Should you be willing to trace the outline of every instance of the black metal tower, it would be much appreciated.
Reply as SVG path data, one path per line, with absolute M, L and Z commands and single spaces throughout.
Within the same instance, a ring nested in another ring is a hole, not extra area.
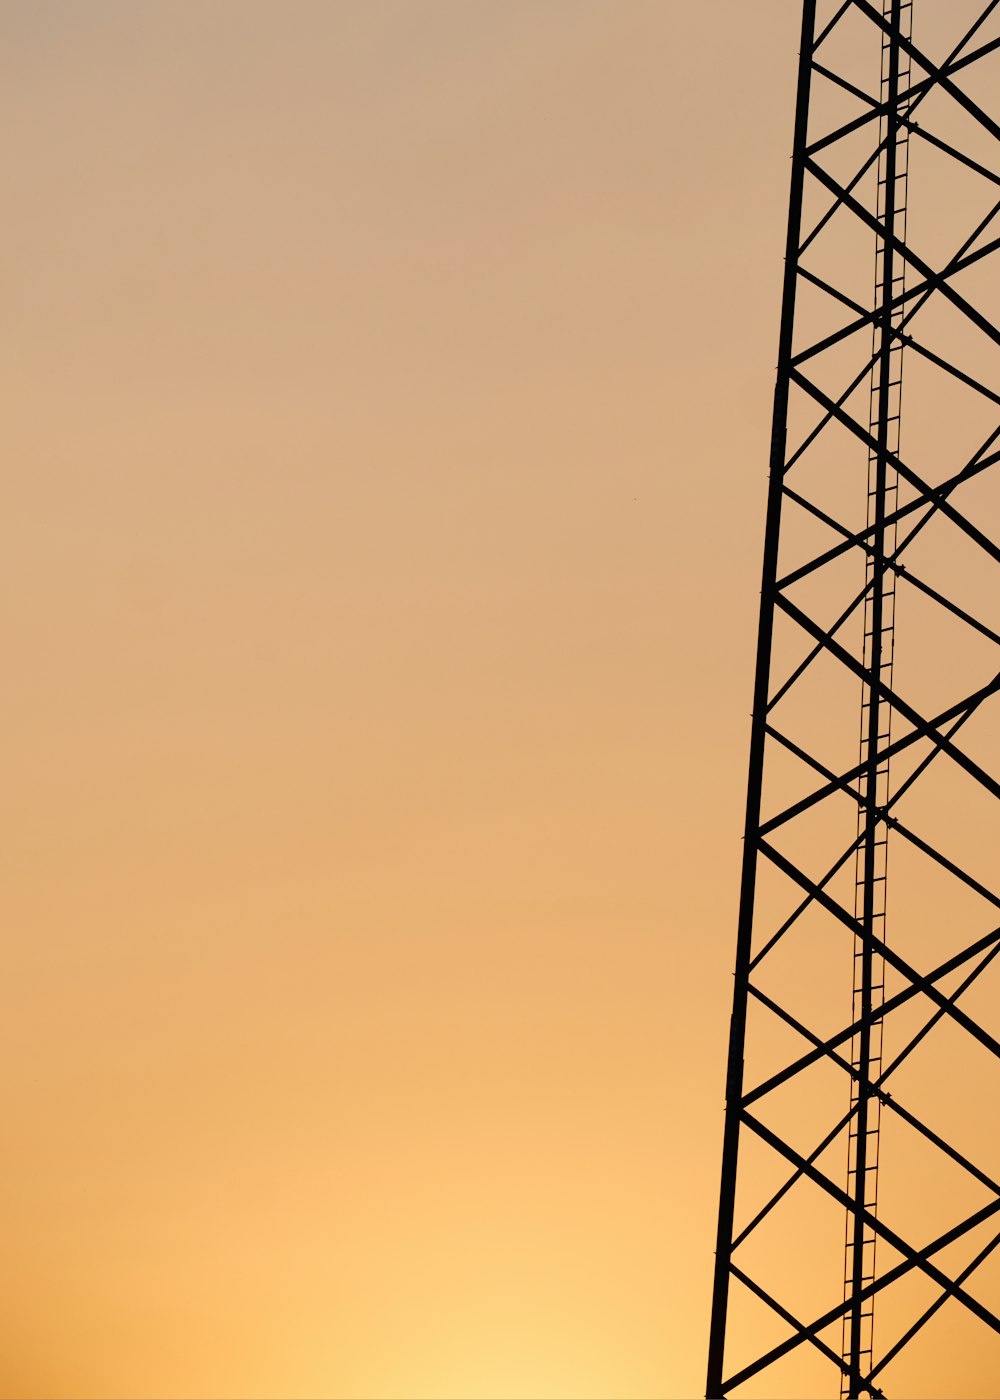
M 1000 951 L 1000 724 L 1000 578 L 1000 416 L 1000 236 L 1000 50 L 1000 0 L 916 1 L 881 0 L 804 0 L 766 522 L 707 1386 L 707 1396 L 839 1394 L 990 1395 L 1000 1390 L 1000 1191 L 1000 984 L 991 965 Z

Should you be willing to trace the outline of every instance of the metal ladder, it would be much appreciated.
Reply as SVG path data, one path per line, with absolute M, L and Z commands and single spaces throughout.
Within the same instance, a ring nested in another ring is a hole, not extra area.
M 859 792 L 866 802 L 858 810 L 858 843 L 855 866 L 855 918 L 864 923 L 866 888 L 872 887 L 871 933 L 885 941 L 888 826 L 879 816 L 871 844 L 865 840 L 869 815 L 864 779 L 869 757 L 871 688 L 866 680 L 862 687 L 859 763 Z M 873 324 L 873 365 L 870 381 L 869 429 L 875 440 L 882 429 L 889 452 L 899 454 L 903 356 L 903 344 L 894 338 L 885 359 L 879 354 L 883 326 Z M 894 643 L 896 575 L 891 567 L 877 572 L 873 550 L 866 556 L 866 592 L 864 604 L 864 668 L 870 674 L 875 664 L 875 590 L 881 594 L 881 650 L 878 673 L 883 684 L 892 686 Z M 887 183 L 889 157 L 887 113 L 879 117 L 880 153 L 878 163 L 877 215 L 881 223 L 895 200 L 895 234 L 905 242 L 909 128 L 898 124 L 895 134 L 895 177 L 891 191 Z M 863 1300 L 858 1315 L 847 1309 L 843 1316 L 842 1357 L 847 1364 L 857 1354 L 862 1377 L 872 1368 L 874 1335 L 874 1297 Z M 863 1200 L 867 1212 L 877 1217 L 881 1102 L 877 1094 L 868 1098 Z M 846 1193 L 854 1200 L 858 1188 L 858 1075 L 851 1082 Z M 865 1011 L 864 941 L 856 936 L 853 963 L 852 1023 L 860 1022 Z M 852 1296 L 855 1283 L 855 1215 L 850 1209 L 845 1218 L 844 1303 Z M 882 1071 L 882 1020 L 869 1019 L 868 1081 L 876 1084 Z M 862 1285 L 866 1286 L 875 1280 L 876 1234 L 866 1222 L 860 1240 Z M 874 527 L 878 508 L 878 452 L 869 450 L 867 526 Z M 874 953 L 867 991 L 873 1008 L 884 1000 L 884 960 Z M 898 477 L 894 467 L 886 463 L 883 514 L 891 517 L 898 505 Z M 877 753 L 886 750 L 891 740 L 891 707 L 883 698 L 878 707 Z M 884 105 L 890 100 L 891 40 L 883 32 L 880 99 Z M 890 794 L 889 760 L 885 758 L 876 769 L 876 808 L 884 809 Z M 875 265 L 875 307 L 884 293 L 885 240 L 877 237 Z M 905 265 L 898 253 L 893 260 L 891 290 L 893 303 L 904 290 Z M 910 58 L 900 45 L 898 55 L 898 92 L 905 92 L 910 85 Z M 900 34 L 909 40 L 912 28 L 912 0 L 898 5 Z M 884 557 L 893 558 L 898 529 L 893 521 L 884 528 Z M 855 1033 L 851 1047 L 851 1065 L 860 1074 L 864 1058 L 860 1032 Z M 859 1393 L 846 1370 L 842 1375 L 841 1395 L 845 1400 Z M 888 409 L 882 421 L 882 367 L 888 372 Z M 889 324 L 898 328 L 905 313 L 901 305 L 890 311 Z M 898 0 L 882 0 L 883 17 L 890 22 Z

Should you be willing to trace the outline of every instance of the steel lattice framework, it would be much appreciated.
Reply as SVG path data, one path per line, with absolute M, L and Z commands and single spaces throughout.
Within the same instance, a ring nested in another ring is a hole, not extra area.
M 994 526 L 1000 515 L 1000 260 L 1000 106 L 1000 5 L 912 0 L 804 0 L 777 376 L 775 390 L 707 1387 L 707 1396 L 804 1394 L 839 1385 L 841 1395 L 990 1393 L 1000 1369 L 1000 1195 L 1000 1135 L 993 1108 L 1000 1083 L 1000 896 L 995 868 L 1000 847 L 1000 615 Z M 933 1342 L 950 1337 L 949 1382 L 933 1381 Z

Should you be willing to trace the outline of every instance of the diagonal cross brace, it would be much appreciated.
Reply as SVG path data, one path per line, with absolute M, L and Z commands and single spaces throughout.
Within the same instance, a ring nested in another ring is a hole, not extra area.
M 961 51 L 996 6 L 999 0 L 992 0 L 984 14 L 980 16 L 943 64 L 937 67 L 935 74 L 919 80 L 900 94 L 899 105 L 912 112 L 929 93 L 945 79 L 985 58 L 1000 48 L 1000 38 L 990 41 L 963 57 L 959 57 Z M 885 104 L 877 103 L 875 108 L 852 119 L 812 143 L 808 148 L 809 153 L 813 154 L 834 144 L 878 119 L 885 112 Z M 881 149 L 881 145 L 875 150 L 875 158 Z
M 1000 1319 L 988 1308 L 966 1292 L 925 1257 L 923 1252 L 910 1245 L 869 1211 L 862 1208 L 860 1212 L 866 1224 L 914 1266 L 920 1269 L 939 1285 L 952 1291 L 953 1296 L 995 1331 L 1000 1333 Z M 787 1143 L 752 1115 L 744 1113 L 743 1120 L 758 1136 L 793 1165 L 799 1167 L 807 1177 L 824 1190 L 838 1203 L 851 1210 L 856 1209 L 856 1203 L 824 1173 L 808 1162 Z M 1000 1209 L 1000 1199 L 990 1204 L 996 1209 Z
M 919 762 L 899 788 L 891 794 L 883 810 L 887 814 L 894 809 L 905 794 L 941 753 L 940 749 L 932 748 Z M 808 894 L 795 910 L 750 960 L 748 968 L 750 973 L 788 930 L 811 903 L 813 896 Z M 857 850 L 862 838 L 858 836 L 819 880 L 819 887 L 823 889 Z M 967 706 L 949 728 L 948 737 L 952 737 L 976 711 L 981 700 L 977 700 L 974 704 Z M 789 742 L 769 725 L 765 725 L 765 731 L 781 742 Z
M 872 1297 L 918 1267 L 928 1272 L 928 1261 L 937 1253 L 1000 1211 L 1000 1201 L 993 1201 L 919 1251 L 913 1250 L 901 1240 L 902 1249 L 891 1239 L 887 1240 L 907 1256 L 902 1262 L 863 1289 L 859 1297 L 863 1300 Z M 782 1342 L 725 1382 L 721 1393 L 726 1394 L 798 1347 L 809 1332 L 818 1332 L 843 1316 L 852 1306 L 849 1298 L 817 1319 L 799 1334 Z M 804 1175 L 822 1175 L 778 1138 L 773 1139 L 777 1151 L 802 1169 Z M 973 1310 L 995 1331 L 1000 1331 L 1000 1320 L 969 1295 L 963 1294 L 973 1305 Z M 742 1119 L 752 1131 L 763 1130 L 757 1134 L 766 1140 L 774 1135 L 749 1114 L 743 1113 Z M 941 1286 L 952 1289 L 956 1284 L 941 1273 Z M 835 1198 L 845 1197 L 833 1183 L 829 1183 Z
M 871 5 L 870 0 L 854 0 L 855 7 L 863 13 L 913 60 L 928 73 L 929 77 L 971 115 L 995 139 L 1000 140 L 1000 126 L 986 112 L 952 81 L 948 74 L 925 55 L 902 33 L 892 28 L 883 16 Z
M 865 1086 L 869 1093 L 881 1101 L 918 1133 L 996 1195 L 1000 1198 L 1000 1184 L 945 1140 L 894 1097 L 879 1088 L 875 1082 L 865 1080 Z M 857 1067 L 847 1061 L 817 1035 L 783 1007 L 752 984 L 749 989 L 751 995 L 782 1021 L 820 1052 L 820 1056 L 829 1060 L 859 1083 L 862 1077 Z M 882 1019 L 876 1015 L 873 1019 Z
M 999 0 L 992 0 L 985 15 L 980 17 L 953 52 L 949 59 L 937 69 L 937 76 L 932 75 L 919 80 L 900 94 L 898 106 L 906 106 L 910 112 L 945 78 L 971 66 L 1000 48 L 1000 39 L 994 39 L 964 57 L 957 57 L 961 50 L 979 27 Z M 841 126 L 814 141 L 808 148 L 809 154 L 814 154 L 832 145 L 877 120 L 885 112 L 885 104 L 878 103 L 874 108 L 849 120 Z M 881 143 L 874 153 L 876 159 L 882 147 Z M 814 64 L 814 68 L 819 69 L 819 65 Z
M 945 499 L 958 488 L 1000 461 L 1000 451 L 983 456 L 1000 435 L 1000 425 L 990 433 L 973 456 L 960 471 L 934 488 L 935 500 L 922 494 L 887 515 L 885 521 L 886 528 L 898 523 L 924 506 L 928 506 L 927 512 L 908 534 L 892 555 L 889 562 L 896 562 L 906 547 L 940 507 L 937 497 Z M 850 533 L 842 543 L 832 547 L 778 580 L 774 586 L 780 590 L 787 588 L 838 558 L 850 549 L 860 545 L 868 553 L 872 551 L 868 539 L 875 534 L 875 526 L 868 526 L 863 530 Z M 783 486 L 784 493 L 791 495 L 790 487 Z M 842 407 L 845 396 L 835 406 Z
M 922 979 L 923 983 L 934 985 L 984 951 L 996 949 L 1000 942 L 1000 927 L 984 935 L 967 948 L 947 960 Z M 761 1099 L 785 1082 L 818 1061 L 825 1052 L 814 1049 L 743 1096 L 742 1103 L 748 1105 Z M 881 1020 L 925 990 L 924 986 L 912 983 L 873 1010 L 872 1015 Z M 828 1039 L 826 1046 L 834 1048 L 849 1041 L 862 1025 L 858 1020 Z M 957 992 L 950 997 L 940 997 L 935 1017 L 947 1014 L 950 1006 L 956 999 Z
M 866 943 L 918 990 L 922 992 L 974 1038 L 1000 1060 L 1000 1043 L 974 1020 L 947 999 L 930 980 L 919 973 L 885 942 L 869 931 L 796 866 L 767 842 L 760 840 L 757 847 L 773 864 L 803 889 L 812 893 L 817 902 L 860 939 Z M 760 1097 L 759 1089 L 753 1097 Z
M 874 1087 L 880 1090 L 895 1071 L 919 1045 L 942 1018 L 944 1013 L 938 1008 L 881 1073 Z M 733 1241 L 734 1251 L 757 1227 L 801 1177 L 801 1172 L 796 1170 L 770 1198 Z M 975 982 L 1000 952 L 1000 941 L 996 940 L 972 970 L 952 992 L 949 999 L 954 1003 Z M 856 1113 L 856 1103 L 813 1148 L 807 1159 L 810 1163 L 815 1162 L 850 1122 Z M 881 1016 L 885 1008 L 880 1008 L 877 1014 Z M 809 1062 L 814 1063 L 817 1057 L 814 1055 Z M 852 1027 L 849 1033 L 853 1034 L 857 1027 Z
M 846 1376 L 850 1376 L 850 1367 L 846 1361 L 816 1335 L 815 1327 L 809 1327 L 802 1323 L 776 1300 L 760 1285 L 753 1280 L 734 1264 L 730 1264 L 730 1271 L 745 1287 L 767 1305 L 779 1316 L 794 1329 L 795 1333 L 811 1343 Z M 880 1400 L 884 1393 L 868 1380 L 863 1380 L 862 1384 L 867 1393 Z
M 876 685 L 880 696 L 891 704 L 894 710 L 914 726 L 917 736 L 928 739 L 944 752 L 993 796 L 1000 799 L 1000 784 L 988 773 L 947 737 L 939 732 L 935 722 L 927 721 L 883 681 L 871 682 Z M 822 640 L 825 649 L 850 671 L 868 684 L 871 679 L 861 663 L 842 646 L 824 633 L 817 623 L 783 595 L 778 594 L 775 599 L 776 605 L 818 642 Z M 1000 675 L 984 690 L 994 690 L 1000 685 Z M 772 829 L 769 822 L 760 827 L 762 831 Z M 969 702 L 964 700 L 958 708 L 964 708 Z M 954 711 L 946 711 L 945 716 L 949 718 Z M 883 757 L 888 756 L 888 749 L 883 752 Z
M 948 280 L 998 250 L 1000 240 L 994 239 L 975 250 L 953 260 L 939 271 L 931 270 L 894 236 L 890 243 L 903 257 L 924 274 L 924 280 L 904 289 L 886 303 L 884 312 L 894 313 L 907 303 L 940 290 L 991 339 L 997 340 L 998 336 L 992 324 L 950 287 Z M 792 363 L 799 364 L 833 347 L 876 321 L 883 311 L 870 311 L 803 349 L 792 357 Z M 850 198 L 846 189 L 842 187 L 818 165 L 811 163 L 809 169 L 827 188 L 840 192 L 843 203 L 883 238 L 883 226 L 866 209 Z M 976 238 L 993 221 L 1000 206 L 994 205 L 978 227 Z
M 931 846 L 894 815 L 890 815 L 887 808 L 882 808 L 882 818 L 888 828 L 895 831 L 922 853 L 996 908 L 1000 908 L 1000 897 L 953 861 Z M 767 733 L 790 752 L 821 775 L 829 780 L 831 787 L 843 792 L 862 808 L 865 800 L 857 789 L 845 780 L 840 778 L 817 759 L 771 725 L 767 725 Z M 857 850 L 856 841 L 850 849 Z M 820 887 L 826 886 L 823 880 Z
M 799 370 L 792 368 L 789 375 L 792 380 L 862 442 L 871 453 L 882 458 L 898 472 L 900 476 L 929 500 L 933 501 L 943 513 L 994 560 L 1000 563 L 1000 548 L 949 502 L 942 487 L 933 487 L 927 483 L 895 454 L 879 445 L 870 433 Z
M 996 241 L 972 254 L 968 252 L 1000 211 L 1000 200 L 986 214 L 944 266 L 941 275 L 948 278 L 996 249 Z M 904 290 L 900 296 L 889 303 L 893 312 L 902 308 L 904 303 L 912 300 L 913 304 L 903 314 L 897 327 L 890 328 L 901 333 L 927 303 L 936 288 L 925 283 L 922 290 Z M 853 334 L 856 330 L 873 322 L 875 313 L 866 311 L 858 307 L 861 323 L 851 324 L 793 357 L 794 363 L 802 363 L 813 355 Z M 831 419 L 828 413 L 808 434 L 785 463 L 785 472 L 792 468 Z M 838 406 L 843 405 L 877 362 L 876 350 L 837 400 Z M 806 271 L 799 261 L 799 275 L 809 280 L 818 281 L 814 274 Z M 839 292 L 822 283 L 823 289 L 842 299 Z M 984 446 L 977 455 L 985 451 Z
M 758 834 L 765 835 L 807 810 L 859 776 L 864 769 L 859 764 L 836 780 L 821 787 L 758 827 Z M 1000 690 L 1000 672 L 991 683 L 941 713 L 928 723 L 933 730 L 956 716 L 967 717 L 985 700 Z M 891 743 L 879 753 L 880 762 L 891 758 L 925 737 L 919 730 L 915 729 Z M 934 753 L 946 751 L 940 746 L 935 744 Z M 823 645 L 827 638 L 823 633 Z

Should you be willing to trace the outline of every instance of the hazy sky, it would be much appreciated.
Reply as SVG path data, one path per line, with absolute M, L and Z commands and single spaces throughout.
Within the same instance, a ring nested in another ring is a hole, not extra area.
M 6 460 L 0 575 L 4 669 L 2 1088 L 1 1386 L 7 1396 L 653 1397 L 699 1394 L 703 1383 L 752 663 L 800 6 L 792 0 L 694 4 L 668 0 L 89 0 L 8 0 L 0 5 L 5 287 L 1 344 Z

